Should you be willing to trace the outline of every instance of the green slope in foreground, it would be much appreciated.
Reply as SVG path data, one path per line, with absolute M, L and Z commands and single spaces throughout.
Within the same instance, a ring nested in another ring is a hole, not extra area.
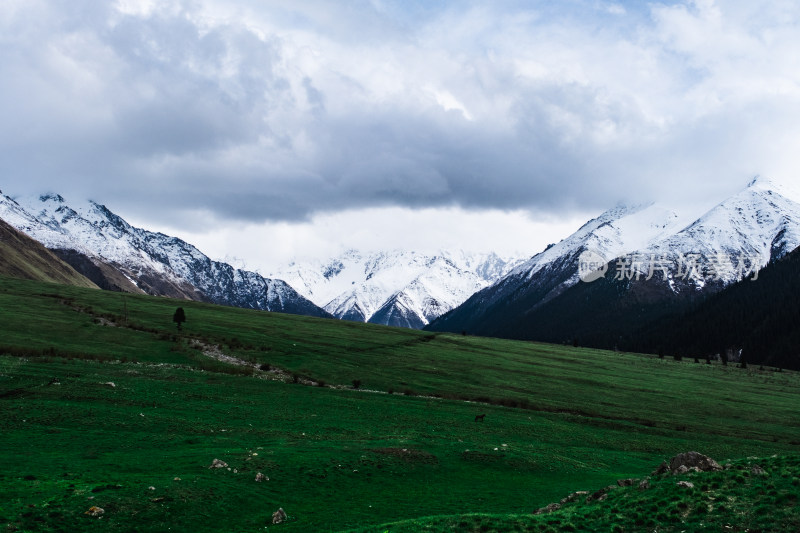
M 800 515 L 796 510 L 800 489 L 800 456 L 772 456 L 764 458 L 753 457 L 726 463 L 726 471 L 645 477 L 624 488 L 614 485 L 586 494 L 582 492 L 566 495 L 556 510 L 543 509 L 533 515 L 487 515 L 473 514 L 457 516 L 429 517 L 359 529 L 361 533 L 391 531 L 395 533 L 410 533 L 419 531 L 442 532 L 463 532 L 486 531 L 523 532 L 603 531 L 612 532 L 639 531 L 710 531 L 789 532 L 800 531 Z M 639 483 L 646 483 L 646 487 L 639 488 Z
M 661 360 L 650 356 L 439 334 L 261 312 L 0 278 L 0 355 L 0 494 L 0 524 L 11 530 L 44 531 L 336 531 L 416 519 L 380 529 L 479 530 L 551 527 L 528 514 L 577 490 L 595 490 L 622 478 L 645 476 L 666 457 L 688 450 L 698 450 L 720 460 L 798 454 L 800 431 L 796 416 L 800 398 L 798 374 Z M 797 472 L 788 458 L 776 468 L 775 498 L 757 508 L 782 508 Z M 587 511 L 562 509 L 576 530 L 589 527 Z M 206 354 L 222 352 L 270 371 L 218 362 Z M 675 521 L 668 513 L 659 531 L 680 530 L 692 513 Z M 186 310 L 187 322 L 179 333 L 170 319 L 178 304 Z M 290 520 L 273 527 L 270 515 L 281 506 Z M 214 458 L 225 461 L 230 469 L 208 469 Z M 101 517 L 84 514 L 93 505 L 105 510 Z M 480 512 L 479 517 L 422 518 Z M 644 506 L 645 519 L 657 520 L 658 513 Z M 255 482 L 257 471 L 269 476 L 269 481 Z M 486 413 L 484 422 L 473 421 L 478 413 Z

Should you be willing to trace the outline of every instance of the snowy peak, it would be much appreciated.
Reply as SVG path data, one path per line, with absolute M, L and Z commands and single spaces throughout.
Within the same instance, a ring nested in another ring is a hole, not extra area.
M 609 260 L 647 247 L 682 228 L 687 223 L 687 217 L 680 215 L 675 211 L 654 203 L 633 205 L 620 205 L 608 210 L 585 224 L 574 233 L 560 242 L 549 247 L 514 269 L 508 276 L 521 277 L 530 280 L 543 269 L 566 258 L 571 258 L 570 263 L 574 270 L 570 277 L 570 283 L 578 282 L 577 267 L 577 257 L 582 251 L 589 250 Z
M 57 194 L 47 194 L 35 197 L 23 197 L 17 199 L 17 204 L 30 215 L 28 223 L 18 229 L 24 231 L 52 249 L 72 249 L 87 253 L 97 250 L 100 245 L 103 250 L 102 256 L 107 256 L 113 250 L 122 253 L 130 248 L 131 243 L 129 238 L 123 243 L 116 242 L 119 238 L 129 237 L 135 233 L 130 226 L 104 207 L 91 201 L 73 207 L 67 204 L 63 197 Z
M 177 238 L 133 227 L 102 204 L 91 201 L 71 207 L 58 193 L 13 200 L 5 195 L 0 199 L 0 218 L 56 252 L 78 270 L 98 278 L 98 285 L 115 290 L 140 290 L 151 294 L 207 301 L 226 305 L 317 316 L 331 316 L 301 296 L 283 281 L 264 278 L 257 273 L 236 269 L 225 263 L 212 261 L 195 247 Z
M 338 318 L 414 328 L 422 327 L 441 314 L 458 305 L 476 291 L 490 284 L 509 271 L 518 261 L 502 258 L 493 253 L 473 254 L 462 252 L 442 252 L 435 254 L 424 254 L 401 250 L 364 253 L 354 250 L 348 250 L 329 260 L 301 265 L 294 263 L 272 275 L 284 279 L 300 293 Z
M 575 258 L 568 262 L 571 273 L 565 285 L 578 283 L 577 258 L 582 251 L 592 251 L 609 262 L 617 258 L 688 257 L 699 257 L 704 261 L 726 257 L 733 261 L 745 258 L 748 265 L 763 266 L 773 259 L 781 257 L 800 245 L 800 203 L 785 195 L 790 188 L 758 176 L 748 186 L 698 217 L 689 212 L 682 213 L 655 203 L 630 206 L 618 206 L 589 221 L 572 235 L 517 267 L 513 274 L 531 280 L 539 271 L 567 258 Z M 728 271 L 718 280 L 728 284 L 741 278 L 743 273 Z M 638 268 L 649 269 L 649 263 L 646 258 Z M 675 262 L 675 271 L 680 268 Z
M 533 325 L 522 326 L 526 317 L 532 317 L 551 303 L 558 308 L 561 295 L 577 294 L 570 290 L 581 282 L 581 258 L 585 252 L 592 252 L 591 261 L 606 265 L 605 278 L 615 278 L 627 292 L 634 291 L 633 299 L 681 298 L 703 291 L 716 291 L 755 272 L 761 267 L 800 246 L 800 201 L 788 191 L 792 188 L 759 177 L 741 191 L 700 215 L 669 209 L 657 204 L 618 206 L 589 221 L 571 235 L 521 264 L 494 284 L 478 292 L 431 326 L 435 330 L 466 331 L 489 335 L 505 335 L 517 325 L 531 329 Z M 564 305 L 579 315 L 582 311 L 573 305 Z
M 800 187 L 795 184 L 782 183 L 774 180 L 768 177 L 760 176 L 756 176 L 748 185 L 746 190 L 757 191 L 763 191 L 769 193 L 776 193 L 788 199 L 800 203 Z
M 16 201 L 10 197 L 0 193 L 0 217 L 8 223 L 17 228 L 24 227 L 28 227 L 41 224 L 38 220 L 27 211 Z
M 800 204 L 781 193 L 787 189 L 762 178 L 757 178 L 743 190 L 717 205 L 685 228 L 673 235 L 669 235 L 650 246 L 641 248 L 642 252 L 666 257 L 687 256 L 691 255 L 699 258 L 702 264 L 715 263 L 721 260 L 731 264 L 747 264 L 746 271 L 757 270 L 775 259 L 782 257 L 800 245 Z M 738 269 L 714 270 L 714 277 L 727 284 L 742 278 L 743 272 Z

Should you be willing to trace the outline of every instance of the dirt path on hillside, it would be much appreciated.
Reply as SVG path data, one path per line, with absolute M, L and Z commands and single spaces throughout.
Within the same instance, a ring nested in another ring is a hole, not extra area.
M 285 370 L 269 365 L 255 363 L 224 353 L 219 345 L 206 343 L 197 338 L 189 339 L 189 347 L 199 349 L 205 356 L 218 361 L 236 366 L 250 368 L 253 370 L 254 375 L 270 379 L 289 383 L 294 382 L 305 385 L 314 386 L 320 386 L 319 382 L 293 375 Z

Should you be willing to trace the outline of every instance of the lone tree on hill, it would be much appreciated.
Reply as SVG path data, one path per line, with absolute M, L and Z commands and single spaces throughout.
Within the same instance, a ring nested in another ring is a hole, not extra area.
M 178 307 L 173 316 L 173 320 L 177 325 L 177 329 L 180 330 L 182 329 L 182 323 L 186 321 L 186 318 L 184 310 L 182 307 Z

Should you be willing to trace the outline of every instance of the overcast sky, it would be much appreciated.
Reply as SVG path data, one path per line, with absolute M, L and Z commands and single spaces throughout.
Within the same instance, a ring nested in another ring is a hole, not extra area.
M 656 199 L 665 203 L 718 202 L 760 173 L 781 182 L 795 180 L 800 132 L 800 4 L 794 0 L 708 0 L 660 2 L 585 0 L 413 0 L 117 0 L 2 0 L 0 10 L 0 189 L 10 195 L 57 191 L 72 201 L 91 197 L 136 224 L 182 236 L 213 257 L 239 257 L 251 268 L 266 270 L 292 257 L 324 256 L 343 247 L 459 248 L 533 254 L 618 202 Z

